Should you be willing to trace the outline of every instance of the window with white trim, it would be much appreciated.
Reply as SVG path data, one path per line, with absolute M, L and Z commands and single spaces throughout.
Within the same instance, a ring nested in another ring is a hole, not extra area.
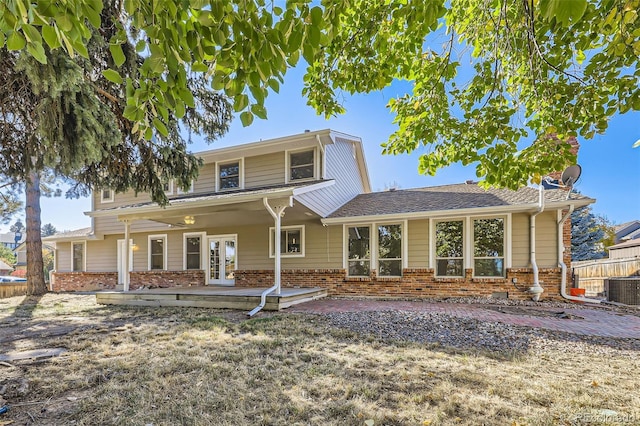
M 167 270 L 167 238 L 166 234 L 163 235 L 150 235 L 148 238 L 148 249 L 149 257 L 148 270 Z
M 194 180 L 191 180 L 191 183 L 189 188 L 185 191 L 179 186 L 177 186 L 177 194 L 179 195 L 189 193 L 193 193 L 194 191 Z
M 289 153 L 289 181 L 308 179 L 313 179 L 315 175 L 315 149 L 310 149 L 312 150 L 297 152 L 293 152 Z
M 198 270 L 203 269 L 202 260 L 202 249 L 204 233 L 183 233 L 184 241 L 184 270 Z
M 473 220 L 474 250 L 474 276 L 481 277 L 503 277 L 505 273 L 505 259 L 504 255 L 505 239 L 505 220 L 502 218 L 482 218 Z
M 241 169 L 240 171 L 241 165 L 240 161 L 236 161 L 232 162 L 219 165 L 218 174 L 218 190 L 226 190 L 237 189 L 241 188 L 241 181 L 240 177 Z
M 72 245 L 72 271 L 77 272 L 81 272 L 85 271 L 85 249 L 86 245 L 85 242 L 74 242 L 70 245 Z
M 173 193 L 173 179 L 170 179 L 163 182 L 163 189 L 166 195 L 172 195 Z
M 463 220 L 455 220 L 453 221 L 441 221 L 436 223 L 435 228 L 435 233 L 436 245 L 435 249 L 436 255 L 436 276 L 443 276 L 464 277 L 464 224 Z
M 304 257 L 304 248 L 305 226 L 281 226 L 280 245 L 280 249 L 281 257 Z M 275 257 L 275 228 L 270 226 L 270 257 Z
M 378 225 L 378 276 L 402 276 L 402 224 L 391 224 L 389 225 Z
M 101 191 L 101 203 L 109 203 L 114 201 L 114 193 L 112 189 L 108 188 L 103 188 Z
M 348 239 L 347 262 L 347 271 L 349 276 L 370 276 L 371 254 L 371 243 L 370 238 L 371 228 L 368 226 L 356 226 L 347 228 Z

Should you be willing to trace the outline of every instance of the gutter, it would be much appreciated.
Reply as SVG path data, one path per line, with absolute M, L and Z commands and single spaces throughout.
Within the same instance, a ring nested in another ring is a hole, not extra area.
M 544 200 L 544 187 L 540 183 L 538 206 L 535 212 L 530 215 L 530 260 L 533 272 L 533 286 L 528 290 L 532 295 L 532 300 L 537 302 L 544 291 L 539 281 L 539 270 L 536 261 L 536 245 L 535 238 L 536 216 L 543 212 L 545 207 Z
M 563 238 L 563 229 L 565 221 L 569 218 L 575 207 L 573 204 L 569 206 L 569 210 L 558 222 L 558 253 L 559 265 L 561 269 L 561 285 L 560 289 L 562 297 L 568 300 L 580 302 L 594 303 L 598 304 L 602 302 L 597 299 L 582 297 L 568 295 L 566 289 L 567 279 L 566 275 L 567 271 L 567 267 L 563 260 L 563 256 L 565 248 Z

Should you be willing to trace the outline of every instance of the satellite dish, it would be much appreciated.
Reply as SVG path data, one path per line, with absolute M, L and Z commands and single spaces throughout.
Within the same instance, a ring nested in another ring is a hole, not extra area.
M 570 166 L 563 171 L 560 182 L 562 184 L 565 186 L 570 187 L 574 185 L 580 177 L 581 173 L 581 165 L 574 165 Z

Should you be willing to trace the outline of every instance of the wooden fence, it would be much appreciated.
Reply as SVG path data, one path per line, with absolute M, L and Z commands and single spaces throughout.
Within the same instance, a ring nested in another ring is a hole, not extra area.
M 27 282 L 22 282 L 14 283 L 8 282 L 6 283 L 0 283 L 0 298 L 6 298 L 10 297 L 26 295 L 27 291 Z
M 572 262 L 573 273 L 578 278 L 578 287 L 586 289 L 586 295 L 594 296 L 600 293 L 604 292 L 604 280 L 613 277 L 619 277 L 640 276 L 640 258 L 636 257 L 635 258 L 613 259 L 603 259 L 588 261 Z

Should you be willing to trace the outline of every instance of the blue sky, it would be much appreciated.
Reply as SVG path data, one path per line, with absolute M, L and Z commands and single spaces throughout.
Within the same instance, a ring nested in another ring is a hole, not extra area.
M 267 100 L 268 120 L 256 119 L 251 126 L 244 128 L 238 119 L 234 120 L 227 135 L 211 145 L 197 140 L 190 146 L 193 152 L 245 143 L 299 133 L 306 129 L 313 130 L 328 128 L 362 137 L 373 190 L 382 190 L 385 186 L 395 183 L 402 188 L 429 186 L 463 182 L 468 179 L 476 179 L 475 168 L 456 165 L 440 170 L 434 177 L 419 175 L 417 171 L 417 159 L 420 151 L 410 155 L 382 156 L 380 145 L 394 130 L 393 117 L 385 106 L 390 98 L 403 94 L 408 90 L 407 83 L 397 83 L 383 91 L 366 95 L 344 96 L 344 105 L 348 112 L 340 117 L 325 120 L 306 105 L 306 101 L 301 95 L 303 70 L 299 67 L 289 72 L 279 94 L 271 94 Z M 578 160 L 583 169 L 582 177 L 576 187 L 581 193 L 597 199 L 594 210 L 617 224 L 640 218 L 640 148 L 632 148 L 633 143 L 640 138 L 640 112 L 614 117 L 605 134 L 588 141 L 582 140 Z M 42 199 L 42 223 L 51 223 L 59 230 L 67 230 L 90 226 L 90 219 L 82 213 L 91 209 L 89 199 L 69 200 L 62 198 Z M 0 228 L 5 232 L 10 225 L 5 225 Z

